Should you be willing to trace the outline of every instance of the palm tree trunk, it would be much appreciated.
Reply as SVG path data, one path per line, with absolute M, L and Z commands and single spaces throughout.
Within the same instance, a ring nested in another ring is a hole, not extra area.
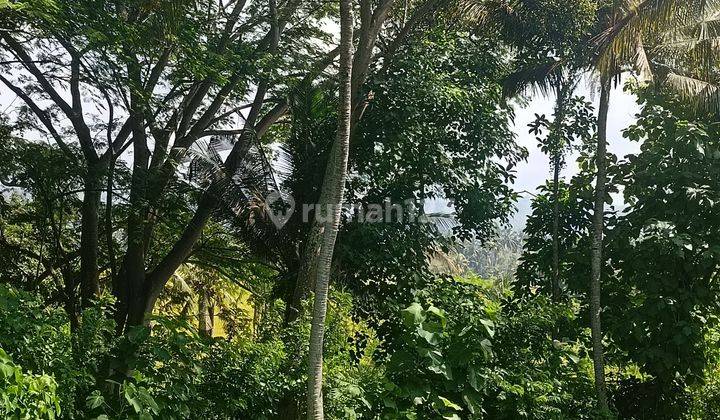
M 553 214 L 552 237 L 552 247 L 553 259 L 552 263 L 553 277 L 552 291 L 553 299 L 556 303 L 560 298 L 559 269 L 559 183 L 561 164 L 559 152 L 553 159 L 553 170 L 554 174 L 553 179 Z
M 323 340 L 331 266 L 335 242 L 339 228 L 341 213 L 341 206 L 347 171 L 351 123 L 351 96 L 353 20 L 351 0 L 340 0 L 340 29 L 341 33 L 340 46 L 339 95 L 337 139 L 333 145 L 327 166 L 320 199 L 321 210 L 325 215 L 322 225 L 316 224 L 322 231 L 322 240 L 318 262 L 308 360 L 307 403 L 307 415 L 309 420 L 324 420 L 322 388 L 323 354 Z
M 572 139 L 566 139 L 563 129 L 566 110 L 568 100 L 572 94 L 574 85 L 573 79 L 566 80 L 561 76 L 557 82 L 556 91 L 556 97 L 555 116 L 552 129 L 553 133 L 550 133 L 550 140 L 557 142 L 554 146 L 554 155 L 552 156 L 553 176 L 553 213 L 552 236 L 552 297 L 555 302 L 559 301 L 560 297 L 560 280 L 559 265 L 560 261 L 559 250 L 559 182 L 565 150 L 565 142 Z
M 202 285 L 198 295 L 198 311 L 197 315 L 198 319 L 198 332 L 200 336 L 208 338 L 212 337 L 213 327 L 213 318 L 211 313 L 210 298 L 207 286 Z
M 597 171 L 597 181 L 595 191 L 591 261 L 591 323 L 595 384 L 597 394 L 599 410 L 604 413 L 608 411 L 607 395 L 605 381 L 601 321 L 601 271 L 603 263 L 602 255 L 603 245 L 604 207 L 606 192 L 606 170 L 607 124 L 611 85 L 611 79 L 604 75 L 601 80 L 601 90 L 598 120 L 598 140 L 596 161 Z

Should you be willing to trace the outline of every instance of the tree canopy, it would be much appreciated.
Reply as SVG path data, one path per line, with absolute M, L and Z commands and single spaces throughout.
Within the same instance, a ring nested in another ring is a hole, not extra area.
M 719 357 L 720 192 L 717 23 L 720 7 L 717 1 L 473 0 L 210 1 L 206 0 L 0 0 L 0 414 L 8 418 L 76 418 L 479 419 L 716 418 L 720 412 Z M 515 183 L 525 161 L 538 159 L 517 141 L 526 129 L 550 162 L 550 173 L 531 194 L 531 211 L 521 232 L 512 222 L 521 193 Z M 634 122 L 622 131 L 626 140 L 639 143 L 639 152 L 620 157 L 608 152 L 611 91 L 624 87 L 639 106 Z M 524 128 L 515 118 L 538 95 L 553 101 Z

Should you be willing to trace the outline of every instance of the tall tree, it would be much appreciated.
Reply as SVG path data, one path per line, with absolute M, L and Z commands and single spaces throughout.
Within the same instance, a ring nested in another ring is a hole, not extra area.
M 606 185 L 607 180 L 606 169 L 607 162 L 606 158 L 607 148 L 607 124 L 611 86 L 611 78 L 607 75 L 601 75 L 600 104 L 599 102 L 596 159 L 596 179 L 593 218 L 593 231 L 591 251 L 590 306 L 591 329 L 593 348 L 593 354 L 595 385 L 598 401 L 598 407 L 601 412 L 607 412 L 608 408 L 604 369 L 604 362 L 601 321 L 601 277 L 604 221 Z
M 371 0 L 361 0 L 360 5 L 360 25 L 357 37 L 357 47 L 353 57 L 351 81 L 351 112 L 350 129 L 352 133 L 370 100 L 372 94 L 362 91 L 371 70 L 371 66 L 377 58 L 375 48 L 380 33 L 390 13 L 394 0 L 382 0 L 375 8 Z M 317 224 L 314 224 L 304 241 L 302 258 L 297 275 L 297 279 L 288 319 L 290 321 L 297 318 L 302 300 L 306 298 L 309 292 L 314 289 L 319 259 L 323 233 Z M 435 8 L 418 7 L 415 13 L 419 19 L 411 19 L 405 24 L 393 42 L 400 43 L 408 36 L 413 26 L 421 22 L 424 17 Z M 392 56 L 384 56 L 385 63 L 391 62 Z M 434 5 L 433 0 L 427 0 Z
M 564 165 L 567 153 L 573 148 L 580 146 L 586 146 L 594 139 L 596 123 L 592 106 L 583 97 L 573 97 L 572 93 L 577 82 L 577 76 L 569 75 L 562 75 L 559 81 L 552 83 L 555 85 L 556 103 L 552 122 L 543 115 L 538 116 L 535 121 L 529 124 L 530 132 L 536 136 L 541 150 L 549 156 L 553 177 L 551 185 L 552 209 L 551 235 L 552 243 L 552 257 L 550 274 L 552 295 L 557 301 L 561 293 L 560 242 L 560 208 L 561 172 Z
M 340 0 L 340 53 L 338 123 L 337 135 L 332 147 L 327 165 L 319 204 L 321 208 L 315 210 L 320 212 L 323 220 L 314 226 L 322 235 L 317 270 L 308 359 L 307 404 L 308 420 L 324 420 L 322 388 L 323 356 L 323 343 L 331 268 L 335 243 L 339 229 L 348 163 L 352 112 L 353 23 L 352 0 Z
M 85 305 L 96 296 L 101 282 L 109 284 L 117 299 L 116 319 L 119 332 L 144 321 L 171 275 L 197 248 L 197 242 L 211 217 L 223 202 L 225 189 L 216 182 L 201 187 L 198 200 L 187 194 L 187 185 L 179 181 L 187 171 L 186 160 L 201 139 L 222 134 L 231 135 L 230 154 L 222 164 L 227 179 L 246 181 L 249 152 L 270 126 L 288 110 L 282 93 L 286 88 L 278 75 L 295 69 L 313 79 L 331 63 L 335 53 L 320 52 L 312 44 L 328 36 L 317 25 L 327 6 L 300 8 L 300 1 L 285 2 L 278 8 L 273 1 L 249 4 L 244 1 L 163 1 L 147 4 L 131 1 L 105 3 L 59 0 L 51 2 L 16 2 L 0 5 L 3 24 L 0 40 L 3 74 L 0 81 L 24 102 L 30 113 L 19 113 L 27 125 L 56 142 L 72 164 L 80 166 L 84 171 L 79 252 L 80 270 L 63 279 L 73 294 L 78 283 Z M 157 235 L 177 209 L 169 203 L 183 203 L 185 224 L 177 227 L 169 236 Z M 119 187 L 111 172 L 131 160 L 131 178 L 127 190 Z M 114 249 L 124 249 L 110 278 L 100 275 L 110 259 L 114 268 Z M 112 199 L 105 200 L 105 222 L 101 227 L 102 190 L 108 191 L 107 197 L 119 196 L 124 204 L 112 206 Z M 112 229 L 123 229 L 119 246 L 112 247 Z M 102 253 L 104 243 L 98 240 L 104 228 L 109 248 Z M 276 55 L 284 54 L 290 59 L 280 64 Z M 81 153 L 74 153 L 72 143 L 79 143 Z M 267 98 L 273 94 L 273 106 L 267 106 Z M 299 22 L 290 28 L 288 24 L 297 17 Z
M 553 255 L 552 294 L 556 302 L 560 297 L 560 267 L 559 234 L 559 214 L 560 202 L 559 204 L 560 174 L 563 163 L 565 145 L 558 128 L 563 122 L 566 103 L 565 103 L 569 88 L 568 84 L 561 82 L 556 91 L 556 106 L 554 127 L 555 129 L 555 139 L 551 152 L 551 156 L 553 176 L 553 207 L 552 242 Z
M 601 310 L 601 283 L 603 260 L 603 237 L 605 190 L 607 179 L 606 165 L 607 139 L 607 124 L 610 96 L 613 81 L 617 80 L 623 69 L 629 66 L 646 78 L 652 78 L 653 68 L 644 46 L 649 40 L 663 32 L 704 15 L 706 10 L 714 6 L 711 2 L 703 0 L 617 0 L 600 12 L 604 15 L 600 20 L 601 30 L 594 40 L 598 47 L 598 54 L 593 66 L 600 72 L 600 100 L 598 112 L 598 129 L 596 159 L 596 181 L 593 222 L 593 236 L 591 252 L 591 275 L 590 279 L 591 299 L 591 324 L 595 381 L 598 398 L 598 408 L 605 413 L 608 409 L 606 388 L 604 376 L 604 361 L 602 345 Z
M 549 130 L 547 138 L 538 138 L 541 149 L 549 155 L 553 178 L 552 188 L 553 216 L 551 233 L 552 245 L 552 263 L 551 286 L 552 296 L 556 301 L 560 296 L 560 260 L 559 231 L 559 209 L 560 175 L 564 163 L 565 151 L 568 142 L 562 130 L 565 124 L 565 115 L 568 100 L 574 88 L 574 82 L 566 79 L 562 72 L 551 82 L 555 95 L 555 102 L 554 119 L 551 124 L 543 114 L 530 124 L 530 132 L 538 136 L 542 133 L 543 127 Z
M 505 82 L 505 95 L 515 95 L 529 89 L 555 98 L 554 120 L 550 122 L 542 114 L 529 127 L 536 136 L 547 130 L 546 138 L 537 137 L 541 148 L 550 157 L 553 179 L 554 214 L 551 233 L 553 255 L 551 281 L 552 295 L 557 299 L 560 295 L 560 262 L 558 233 L 559 215 L 558 199 L 560 175 L 569 141 L 567 129 L 566 116 L 577 82 L 578 75 L 584 67 L 587 54 L 586 41 L 595 21 L 597 5 L 594 1 L 574 0 L 518 1 L 512 4 L 473 0 L 464 0 L 459 3 L 463 14 L 482 23 L 496 25 L 515 51 L 517 70 L 508 76 Z

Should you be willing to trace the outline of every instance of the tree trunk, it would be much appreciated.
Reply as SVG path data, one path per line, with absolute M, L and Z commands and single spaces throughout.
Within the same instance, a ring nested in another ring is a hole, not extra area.
M 553 267 L 552 290 L 553 299 L 556 303 L 560 299 L 559 258 L 559 187 L 560 167 L 561 163 L 559 153 L 554 158 L 553 167 L 554 174 L 553 179 L 553 213 L 552 236 Z
M 207 288 L 203 286 L 199 291 L 198 296 L 198 311 L 197 315 L 198 319 L 198 332 L 200 336 L 207 338 L 212 337 L 213 327 L 213 319 L 211 314 L 210 297 Z
M 93 299 L 99 295 L 98 245 L 99 239 L 99 232 L 98 228 L 102 169 L 98 164 L 88 163 L 88 170 L 84 180 L 83 202 L 81 209 L 80 272 L 81 304 L 83 308 L 88 307 Z
M 186 226 L 181 236 L 170 251 L 147 277 L 146 284 L 146 298 L 143 313 L 151 313 L 155 303 L 160 295 L 165 285 L 178 268 L 187 258 L 191 253 L 194 246 L 200 237 L 204 228 L 207 224 L 218 205 L 220 200 L 216 195 L 214 189 L 210 188 L 204 193 L 192 218 Z
M 78 311 L 76 297 L 76 277 L 78 273 L 68 265 L 61 268 L 62 276 L 65 282 L 65 292 L 66 296 L 65 303 L 65 310 L 68 316 L 70 323 L 70 330 L 73 334 L 78 330 L 79 324 Z
M 591 263 L 591 300 L 590 304 L 591 312 L 591 323 L 595 384 L 597 394 L 599 410 L 604 413 L 608 411 L 607 397 L 604 370 L 604 361 L 601 322 L 601 271 L 603 263 L 602 255 L 603 243 L 604 211 L 606 179 L 607 121 L 608 117 L 611 83 L 611 78 L 603 76 L 601 82 L 601 90 L 598 120 L 598 140 L 596 161 L 597 171 L 597 179 L 595 193 Z
M 317 276 L 317 260 L 319 253 L 322 240 L 322 236 L 313 228 L 307 238 L 302 255 L 305 257 L 299 266 L 294 289 L 288 299 L 284 316 L 284 325 L 288 325 L 296 320 L 300 317 L 302 308 L 302 302 L 309 297 L 310 290 L 314 290 Z
M 106 192 L 105 225 L 105 234 L 108 260 L 111 282 L 114 282 L 117 275 L 116 262 L 114 248 L 113 233 L 113 221 L 112 217 L 113 213 L 114 172 L 115 168 L 116 158 L 112 153 L 112 149 L 109 152 L 108 162 Z
M 315 234 L 316 227 L 322 235 L 315 287 L 315 294 L 308 361 L 307 402 L 308 407 L 307 414 L 309 420 L 324 420 L 322 385 L 323 359 L 323 341 L 331 267 L 335 242 L 339 228 L 341 213 L 341 207 L 347 171 L 350 137 L 352 106 L 352 94 L 351 81 L 352 75 L 353 21 L 351 0 L 340 0 L 340 29 L 341 33 L 340 46 L 339 95 L 337 139 L 333 145 L 327 167 L 320 198 L 321 211 L 326 214 L 322 225 L 316 224 L 311 235 Z
M 143 319 L 137 316 L 138 309 L 144 296 L 143 290 L 145 282 L 145 264 L 146 250 L 144 244 L 144 234 L 148 213 L 148 200 L 149 168 L 150 154 L 145 126 L 146 105 L 141 91 L 142 84 L 139 64 L 137 58 L 129 52 L 130 59 L 127 66 L 129 83 L 136 89 L 131 89 L 130 100 L 130 113 L 133 153 L 133 169 L 131 179 L 131 187 L 129 197 L 129 212 L 127 220 L 127 246 L 122 265 L 122 274 L 116 284 L 121 290 L 114 290 L 118 301 L 117 329 L 121 330 L 121 325 L 139 325 Z
M 566 80 L 561 76 L 557 82 L 556 91 L 556 99 L 555 116 L 552 131 L 549 138 L 550 142 L 555 141 L 554 154 L 552 157 L 553 175 L 553 212 L 552 237 L 552 285 L 551 285 L 553 301 L 557 302 L 560 298 L 560 273 L 559 266 L 560 262 L 559 249 L 559 183 L 560 173 L 563 165 L 566 142 L 573 139 L 566 139 L 563 128 L 566 111 L 567 101 L 572 94 L 574 84 L 572 78 Z

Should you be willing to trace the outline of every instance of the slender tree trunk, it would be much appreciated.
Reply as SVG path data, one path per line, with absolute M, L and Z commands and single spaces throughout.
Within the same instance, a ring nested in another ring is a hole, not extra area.
M 608 411 L 607 395 L 605 381 L 601 321 L 601 271 L 603 263 L 602 251 L 603 247 L 604 207 L 606 191 L 606 168 L 607 124 L 611 85 L 611 78 L 603 76 L 601 82 L 601 90 L 598 121 L 598 140 L 596 161 L 597 171 L 597 179 L 595 191 L 591 264 L 591 323 L 595 384 L 597 394 L 599 410 L 604 413 Z
M 557 302 L 560 298 L 560 273 L 559 266 L 560 262 L 559 249 L 559 186 L 560 174 L 563 164 L 566 142 L 572 140 L 565 137 L 565 133 L 563 129 L 568 99 L 572 94 L 574 84 L 572 78 L 566 80 L 561 76 L 557 82 L 556 91 L 556 98 L 555 117 L 553 123 L 552 133 L 550 133 L 550 141 L 555 141 L 554 154 L 552 157 L 553 173 L 553 212 L 552 237 L 552 292 L 553 300 Z
M 302 255 L 306 257 L 301 261 L 297 274 L 295 286 L 287 304 L 284 316 L 284 324 L 287 325 L 295 321 L 300 317 L 302 308 L 302 302 L 310 295 L 310 290 L 314 290 L 315 286 L 317 263 L 317 257 L 319 254 L 322 241 L 322 237 L 317 231 L 317 229 L 313 229 L 308 236 Z
M 324 223 L 315 225 L 322 230 L 322 240 L 318 262 L 308 361 L 307 402 L 308 407 L 307 414 L 310 420 L 324 420 L 322 385 L 323 359 L 323 341 L 331 267 L 335 242 L 339 228 L 341 213 L 341 206 L 346 178 L 349 149 L 352 107 L 351 91 L 353 44 L 353 21 L 351 0 L 340 0 L 340 29 L 341 33 L 340 50 L 338 127 L 336 140 L 333 145 L 327 167 L 320 198 L 321 211 L 325 213 Z
M 114 173 L 115 163 L 116 163 L 115 156 L 111 154 L 108 159 L 108 166 L 106 192 L 105 225 L 106 242 L 108 261 L 110 272 L 110 279 L 114 282 L 117 275 L 116 261 L 115 257 L 113 235 L 113 222 L 112 218 L 113 210 Z
M 212 337 L 213 327 L 213 319 L 211 314 L 210 297 L 207 288 L 203 286 L 199 291 L 198 296 L 198 331 L 200 336 L 208 338 Z
M 67 265 L 61 268 L 62 276 L 65 282 L 66 299 L 65 300 L 65 311 L 67 312 L 70 323 L 70 329 L 71 333 L 75 333 L 78 329 L 79 323 L 76 296 L 76 280 L 77 272 Z
M 561 163 L 559 153 L 554 157 L 553 168 L 554 173 L 553 180 L 553 213 L 552 236 L 553 267 L 552 268 L 553 272 L 552 287 L 553 300 L 556 302 L 560 299 L 559 268 L 559 186 L 560 170 Z
M 88 307 L 92 299 L 99 295 L 98 245 L 99 239 L 99 211 L 101 191 L 101 182 L 102 170 L 98 164 L 90 163 L 84 181 L 83 203 L 81 209 L 80 270 L 81 307 Z

